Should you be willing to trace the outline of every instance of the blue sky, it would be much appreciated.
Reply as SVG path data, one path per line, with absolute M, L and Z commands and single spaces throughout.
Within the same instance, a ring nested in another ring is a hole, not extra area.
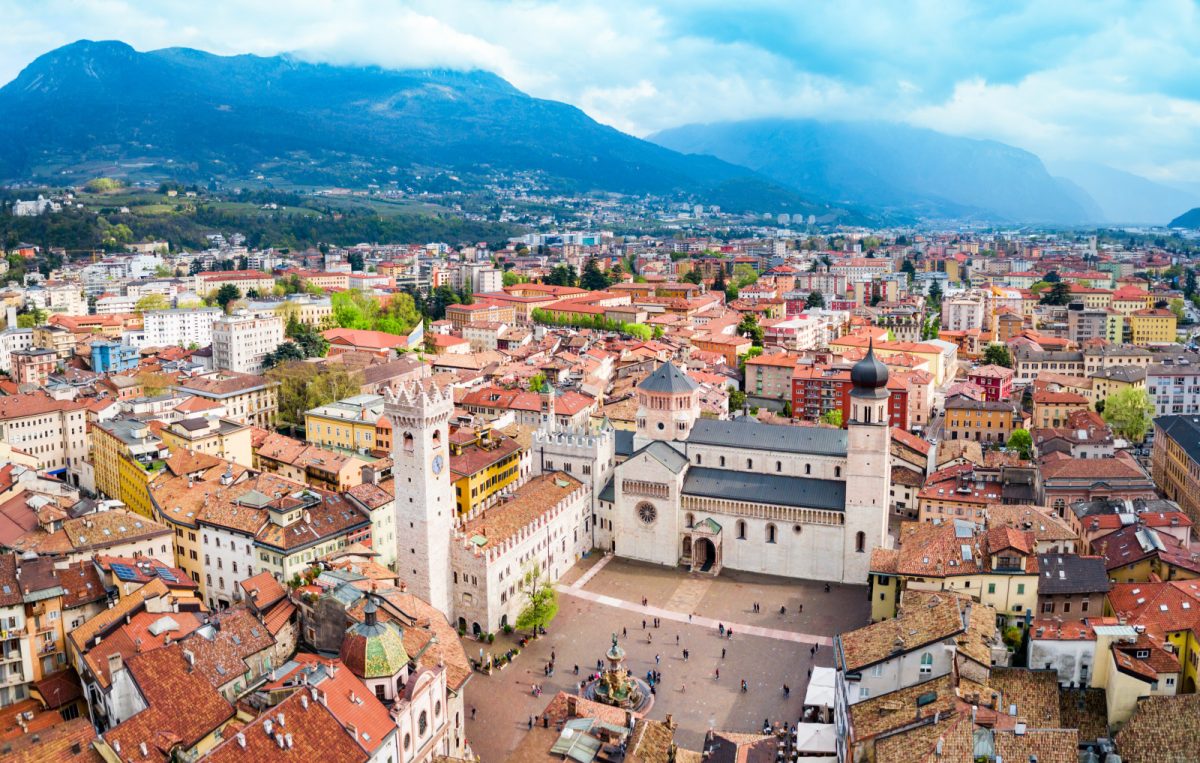
M 574 2 L 459 0 L 275 0 L 153 0 L 0 0 L 0 79 L 7 82 L 38 54 L 79 38 L 121 39 L 142 50 L 182 44 L 224 54 L 292 52 L 311 60 L 391 66 L 483 68 L 497 72 L 530 94 L 570 102 L 600 121 L 639 135 L 684 123 L 776 116 L 895 120 L 969 137 L 992 138 L 1031 150 L 1048 160 L 1095 161 L 1168 182 L 1200 183 L 1200 6 L 1192 0 L 1007 2 L 826 2 L 581 0 Z

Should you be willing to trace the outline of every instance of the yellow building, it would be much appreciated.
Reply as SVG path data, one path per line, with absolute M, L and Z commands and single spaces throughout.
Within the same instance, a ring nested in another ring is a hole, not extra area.
M 1200 663 L 1200 583 L 1190 580 L 1175 580 L 1166 582 L 1115 583 L 1106 596 L 1104 610 L 1106 616 L 1122 616 L 1127 625 L 1144 627 L 1148 633 L 1161 634 L 1173 646 L 1175 654 L 1183 665 L 1183 674 L 1179 693 L 1196 693 Z
M 97 490 L 110 498 L 123 502 L 129 509 L 153 520 L 155 516 L 146 486 L 164 468 L 164 460 L 170 456 L 168 447 L 152 430 L 147 422 L 137 420 L 113 419 L 108 421 L 93 423 L 90 430 L 93 448 L 93 462 Z
M 174 477 L 193 477 L 198 483 L 208 477 L 215 479 L 226 470 L 226 463 L 212 456 L 179 449 L 168 458 L 161 476 L 149 485 L 148 491 L 155 518 L 172 529 L 175 535 L 175 565 L 186 572 L 200 587 L 200 599 L 204 598 L 205 589 L 201 538 L 198 521 L 200 513 L 195 506 L 184 506 L 181 501 L 171 501 L 172 494 L 167 488 Z
M 477 430 L 463 427 L 450 436 L 450 471 L 455 490 L 456 505 L 460 514 L 467 514 L 484 505 L 506 487 L 514 483 L 520 476 L 521 447 L 517 442 L 485 427 Z
M 184 449 L 204 453 L 248 467 L 254 465 L 251 442 L 251 427 L 226 418 L 192 418 L 175 422 L 159 431 L 163 441 L 170 450 Z
M 1176 315 L 1168 309 L 1162 308 L 1150 308 L 1134 311 L 1128 318 L 1132 344 L 1139 346 L 1170 344 L 1174 343 L 1176 339 Z
M 306 439 L 311 444 L 362 453 L 379 449 L 377 426 L 383 417 L 384 399 L 381 395 L 364 394 L 354 396 L 306 411 L 305 416 Z
M 947 366 L 943 349 L 938 346 L 926 343 L 877 341 L 873 343 L 874 353 L 885 363 L 889 357 L 896 355 L 912 355 L 926 362 L 928 372 L 934 376 L 934 384 L 940 386 L 945 380 L 950 370 Z M 843 336 L 829 343 L 830 351 L 840 355 L 851 349 L 867 350 L 870 337 L 864 333 Z
M 893 549 L 878 548 L 873 551 L 869 579 L 872 622 L 895 617 L 901 592 L 909 588 L 927 591 L 952 591 L 993 607 L 997 611 L 998 625 L 1023 627 L 1026 614 L 1036 612 L 1038 580 L 1037 559 L 1033 534 L 1008 527 L 997 527 L 987 532 L 972 531 L 965 536 L 956 531 L 956 523 L 928 524 L 906 521 L 901 527 L 899 548 Z
M 1126 389 L 1146 389 L 1146 375 L 1145 368 L 1138 366 L 1109 366 L 1099 369 L 1090 375 L 1092 386 L 1087 395 L 1094 408 L 1096 401 L 1105 400 L 1112 395 Z

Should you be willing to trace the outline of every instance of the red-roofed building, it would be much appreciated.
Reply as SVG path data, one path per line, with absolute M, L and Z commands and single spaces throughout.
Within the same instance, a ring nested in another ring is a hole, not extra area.
M 985 365 L 970 370 L 967 375 L 970 381 L 980 386 L 984 392 L 984 399 L 992 401 L 1008 400 L 1011 396 L 1014 372 L 1010 369 L 994 365 Z

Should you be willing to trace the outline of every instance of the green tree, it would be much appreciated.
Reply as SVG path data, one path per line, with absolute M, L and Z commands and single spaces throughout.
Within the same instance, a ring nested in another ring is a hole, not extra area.
M 936 306 L 940 306 L 942 300 L 943 294 L 939 281 L 933 279 L 930 283 L 928 294 L 928 300 L 931 305 Z
M 348 252 L 347 259 L 352 271 L 361 272 L 365 270 L 365 265 L 364 256 L 360 251 L 355 250 Z
M 546 374 L 539 372 L 529 378 L 528 387 L 529 391 L 534 392 L 541 392 L 546 382 Z
M 217 291 L 215 298 L 216 302 L 224 311 L 228 312 L 231 304 L 242 297 L 242 295 L 239 289 L 233 284 L 223 284 Z
M 511 271 L 505 271 L 502 275 L 502 282 L 504 286 L 512 286 L 520 283 L 524 283 L 527 279 L 525 277 Z
M 734 389 L 729 393 L 728 404 L 729 412 L 733 413 L 742 410 L 746 402 L 746 392 Z
M 304 360 L 306 356 L 303 350 L 297 343 L 290 341 L 281 343 L 274 351 L 266 353 L 263 359 L 263 369 L 270 369 L 283 362 Z
M 806 308 L 825 308 L 825 301 L 822 292 L 815 290 L 809 293 L 805 303 Z
M 1061 282 L 1061 276 L 1055 271 L 1050 271 L 1041 279 L 1052 284 Z
M 1185 319 L 1184 302 L 1182 298 L 1173 298 L 1169 300 L 1168 307 L 1175 316 L 1178 323 L 1183 323 Z
M 17 327 L 24 328 L 31 328 L 45 324 L 48 318 L 48 312 L 39 308 L 34 308 L 17 316 Z
M 690 269 L 680 280 L 684 282 L 698 285 L 702 283 L 702 275 L 698 269 Z
M 831 409 L 820 416 L 820 422 L 839 428 L 843 426 L 843 414 L 841 409 Z
M 749 265 L 743 263 L 734 266 L 733 275 L 734 283 L 739 289 L 752 284 L 758 280 L 758 273 Z
M 1039 303 L 1047 305 L 1056 305 L 1060 306 L 1069 304 L 1071 297 L 1071 291 L 1069 283 L 1060 281 L 1053 282 L 1051 287 L 1041 299 Z
M 901 267 L 901 271 L 907 275 L 908 282 L 911 286 L 916 274 L 916 270 L 912 261 L 906 258 Z
M 525 601 L 525 606 L 518 615 L 515 627 L 522 630 L 529 629 L 535 637 L 540 629 L 548 625 L 555 618 L 559 607 L 556 591 L 548 576 L 543 576 L 539 565 L 535 562 L 524 575 L 521 582 L 521 588 Z
M 292 360 L 277 365 L 264 373 L 269 379 L 279 382 L 278 393 L 279 419 L 281 423 L 302 430 L 304 426 L 304 412 L 318 406 L 327 404 L 360 393 L 362 384 L 361 377 L 356 373 L 352 373 L 342 364 L 317 364 L 296 360 Z
M 1023 459 L 1027 459 L 1031 458 L 1032 450 L 1032 437 L 1028 430 L 1022 428 L 1013 430 L 1006 446 L 1010 449 L 1018 451 Z
M 727 287 L 724 268 L 722 267 L 718 267 L 717 272 L 714 278 L 711 289 L 715 292 L 721 291 L 725 291 Z
M 160 310 L 168 309 L 170 305 L 165 295 L 154 293 L 141 297 L 135 305 L 135 313 L 141 314 L 147 311 Z
M 1112 428 L 1115 434 L 1134 443 L 1141 443 L 1149 429 L 1153 416 L 1154 410 L 1146 390 L 1131 387 L 1112 394 L 1106 399 L 1102 417 Z
M 580 288 L 591 291 L 595 291 L 607 289 L 611 284 L 610 278 L 600 270 L 599 265 L 594 257 L 588 259 L 584 266 L 580 279 Z
M 994 343 L 990 343 L 985 349 L 983 357 L 983 363 L 1001 366 L 1005 368 L 1012 368 L 1012 359 L 1009 349 L 1006 344 Z
M 785 400 L 782 407 L 781 412 L 781 416 L 785 418 L 792 418 L 793 412 L 791 403 L 789 400 Z
M 546 284 L 559 286 L 574 287 L 578 280 L 575 268 L 571 265 L 558 265 L 548 274 L 544 280 Z
M 756 316 L 752 313 L 745 313 L 738 325 L 736 330 L 739 335 L 751 338 L 753 346 L 758 347 L 762 347 L 764 334 L 763 329 L 759 325 Z

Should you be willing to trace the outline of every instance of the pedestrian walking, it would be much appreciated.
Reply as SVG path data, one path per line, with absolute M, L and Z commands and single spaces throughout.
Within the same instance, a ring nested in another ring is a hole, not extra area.
M 730 626 L 726 631 L 727 640 L 732 640 L 733 630 Z
M 812 669 L 810 666 L 807 671 L 807 677 L 810 678 L 811 678 L 812 673 Z
M 790 695 L 790 688 L 787 684 L 783 684 L 783 693 L 785 698 L 789 697 Z
M 622 632 L 622 636 L 623 638 L 627 638 L 627 629 L 623 626 Z
M 688 649 L 684 649 L 682 653 L 684 662 L 688 662 L 689 658 L 689 651 Z
M 530 715 L 528 721 L 528 727 L 530 730 L 533 728 L 534 722 L 534 716 Z
M 646 628 L 646 621 L 644 618 L 642 621 L 642 629 L 645 630 Z
M 819 644 L 814 644 L 813 647 L 813 652 L 814 656 L 819 650 Z
M 648 632 L 647 635 L 647 643 L 650 644 L 652 643 L 652 632 Z
M 554 650 L 552 650 L 550 660 L 552 664 L 556 659 L 556 654 Z
M 714 679 L 719 681 L 720 675 L 719 667 L 715 669 L 714 674 Z
M 686 691 L 686 684 L 685 682 L 681 682 L 681 690 L 680 688 L 681 693 L 685 693 Z
M 579 667 L 577 663 L 575 666 L 574 664 L 574 675 L 579 675 Z
M 678 647 L 680 639 L 680 638 L 678 634 L 676 636 L 676 643 Z
M 721 660 L 725 659 L 726 653 L 726 648 L 722 648 L 721 653 Z
M 743 693 L 747 693 L 748 685 L 747 687 L 747 682 L 743 679 L 741 682 L 741 692 Z
M 660 665 L 661 661 L 660 655 L 656 654 L 655 657 L 656 665 Z
M 723 637 L 725 632 L 725 628 L 723 624 L 724 623 L 719 623 L 719 635 Z
M 474 721 L 476 718 L 477 710 L 475 706 L 472 706 L 471 711 L 471 719 Z
M 786 607 L 781 605 L 779 614 L 783 617 L 786 613 Z
M 690 613 L 688 615 L 688 621 L 691 622 L 694 614 Z
M 831 589 L 829 583 L 825 583 L 824 587 L 825 593 L 829 593 Z
M 798 613 L 802 614 L 803 610 L 803 603 L 800 603 L 798 606 Z

